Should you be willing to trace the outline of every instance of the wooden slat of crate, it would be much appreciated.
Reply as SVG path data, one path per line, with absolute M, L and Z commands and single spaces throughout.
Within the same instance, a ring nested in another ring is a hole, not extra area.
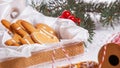
M 26 58 L 24 57 L 16 58 L 11 60 L 5 61 L 0 63 L 0 68 L 26 68 L 26 67 L 38 64 L 47 62 L 51 62 L 52 60 L 53 51 L 51 50 L 47 50 L 49 51 L 42 51 L 35 53 L 33 53 L 31 57 Z M 83 42 L 79 42 L 79 43 L 65 44 L 65 47 L 64 48 L 69 55 L 69 56 L 73 56 L 84 53 L 84 46 Z M 55 58 L 56 60 L 59 59 L 65 58 L 65 54 L 62 50 L 61 48 L 57 48 L 56 51 Z

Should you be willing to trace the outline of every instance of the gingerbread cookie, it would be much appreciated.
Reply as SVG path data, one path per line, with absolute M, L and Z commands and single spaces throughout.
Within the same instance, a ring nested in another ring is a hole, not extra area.
M 57 35 L 55 31 L 56 30 L 54 30 L 49 26 L 45 24 L 41 23 L 37 24 L 34 26 L 39 30 L 45 31 L 47 33 L 48 31 L 51 35 L 52 34 L 56 36 Z
M 26 40 L 27 44 L 33 44 L 34 42 L 26 31 L 21 28 L 17 23 L 13 23 L 12 25 L 11 23 L 11 28 L 15 30 L 15 32 L 19 34 L 22 38 Z M 22 42 L 21 41 L 21 43 L 22 43 Z
M 22 44 L 20 41 L 21 38 L 22 40 L 21 36 L 16 33 L 14 33 L 12 38 L 6 41 L 5 44 L 11 46 L 18 46 Z
M 54 43 L 54 42 L 59 42 L 58 38 L 55 35 L 50 34 L 50 33 L 43 29 L 43 30 L 37 29 L 31 24 L 27 22 L 24 21 L 24 22 L 21 22 L 22 26 L 31 34 L 32 39 L 37 43 L 44 44 L 44 43 Z M 44 30 L 44 31 L 43 30 Z
M 118 44 L 112 43 L 108 43 L 103 46 L 102 47 L 99 52 L 98 54 L 99 68 L 120 68 L 120 45 Z
M 36 24 L 35 27 L 31 24 L 30 23 L 23 20 L 18 20 L 14 23 L 11 24 L 10 22 L 4 19 L 1 21 L 4 26 L 12 33 L 12 37 L 11 40 L 7 40 L 5 43 L 5 44 L 10 46 L 15 45 L 16 46 L 24 44 L 29 44 L 38 43 L 42 44 L 51 43 L 59 42 L 59 40 L 56 35 L 56 32 L 51 28 L 47 25 L 45 24 Z
M 25 29 L 21 24 L 21 22 L 25 21 L 23 20 L 17 20 L 16 22 L 21 28 L 25 30 Z
M 4 27 L 8 29 L 9 33 L 12 33 L 13 31 L 10 27 L 11 23 L 5 19 L 2 19 L 1 22 Z
M 5 44 L 9 46 L 19 46 L 21 45 L 17 42 L 16 41 L 15 39 L 10 39 L 6 41 L 5 40 Z
M 19 39 L 21 38 L 18 34 L 14 32 L 15 31 L 11 29 L 11 23 L 8 21 L 4 19 L 2 19 L 1 22 L 9 31 L 10 34 L 13 35 L 13 38 L 10 40 L 8 40 L 4 43 L 8 45 L 16 45 L 16 46 L 20 45 L 19 42 L 20 42 Z M 12 34 L 12 33 L 13 33 L 14 34 Z M 11 43 L 12 43 L 13 44 L 11 44 Z

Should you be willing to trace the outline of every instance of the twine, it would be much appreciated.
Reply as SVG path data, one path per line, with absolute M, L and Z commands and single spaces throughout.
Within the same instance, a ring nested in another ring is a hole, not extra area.
M 120 42 L 120 32 L 119 32 L 115 34 L 115 37 L 110 41 L 113 43 L 119 44 Z
M 56 53 L 55 49 L 53 49 L 52 60 L 52 68 L 55 68 L 55 53 Z
M 61 46 L 62 50 L 66 58 L 70 64 L 69 68 L 72 68 L 72 64 L 70 60 L 70 56 L 69 56 L 67 51 L 66 51 L 62 45 Z M 52 57 L 52 68 L 56 68 L 55 65 L 55 56 L 56 52 L 54 48 L 53 50 Z
M 120 32 L 119 32 L 115 34 L 112 34 L 112 36 L 108 38 L 109 39 L 105 42 L 110 43 L 118 43 L 116 44 L 120 43 Z M 106 54 L 107 46 L 108 45 L 105 45 L 103 51 L 102 61 L 101 62 L 99 66 L 97 67 L 100 68 L 101 68 L 104 62 Z
M 107 46 L 106 44 L 104 47 L 103 53 L 102 60 L 99 66 L 98 67 L 98 68 L 102 68 L 101 67 L 105 59 Z

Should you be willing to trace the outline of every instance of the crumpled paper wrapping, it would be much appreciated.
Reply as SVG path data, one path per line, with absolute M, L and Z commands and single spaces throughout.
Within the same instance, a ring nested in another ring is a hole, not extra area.
M 24 11 L 21 13 L 19 17 L 10 23 L 14 23 L 16 20 L 21 19 L 25 20 L 31 23 L 32 24 L 40 23 L 44 23 L 50 26 L 58 33 L 58 37 L 60 38 L 60 42 L 53 44 L 29 44 L 31 45 L 26 44 L 21 46 L 6 46 L 4 43 L 6 40 L 10 38 L 9 34 L 5 31 L 1 33 L 0 38 L 1 39 L 0 42 L 1 46 L 0 44 L 0 61 L 3 61 L 9 58 L 22 57 L 27 57 L 31 56 L 32 51 L 33 52 L 40 51 L 40 50 L 49 48 L 53 46 L 56 46 L 60 44 L 63 44 L 75 42 L 86 41 L 88 39 L 89 35 L 88 31 L 85 29 L 78 26 L 72 21 L 67 19 L 63 19 L 50 17 L 44 16 L 43 14 L 39 13 L 35 10 L 32 8 L 28 6 L 29 7 L 26 7 Z
M 25 1 L 27 0 L 0 0 L 0 20 L 4 18 L 9 20 L 12 21 L 13 19 L 11 16 L 11 15 L 14 16 L 16 15 L 16 17 L 19 16 L 20 13 L 24 10 L 26 6 L 26 2 Z M 1 24 L 0 22 L 0 26 L 1 28 L 0 29 L 2 30 L 2 28 L 3 28 L 5 28 L 1 26 Z M 14 10 L 15 10 L 15 11 L 14 12 Z

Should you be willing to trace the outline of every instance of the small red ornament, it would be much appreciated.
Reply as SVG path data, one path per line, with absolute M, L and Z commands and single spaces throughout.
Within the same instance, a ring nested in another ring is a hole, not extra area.
M 76 18 L 78 24 L 79 26 L 81 21 L 80 18 Z
M 77 20 L 77 22 L 81 22 L 80 18 L 76 18 Z
M 73 15 L 71 13 L 69 10 L 64 10 L 60 16 L 58 17 L 60 18 L 69 19 L 76 23 L 78 25 L 80 25 L 81 20 L 79 19 L 81 18 L 77 18 Z
M 71 14 L 71 12 L 67 10 L 65 10 L 62 12 L 62 16 L 65 18 L 68 18 Z
M 76 18 L 72 15 L 71 15 L 67 18 L 75 22 L 77 22 Z

